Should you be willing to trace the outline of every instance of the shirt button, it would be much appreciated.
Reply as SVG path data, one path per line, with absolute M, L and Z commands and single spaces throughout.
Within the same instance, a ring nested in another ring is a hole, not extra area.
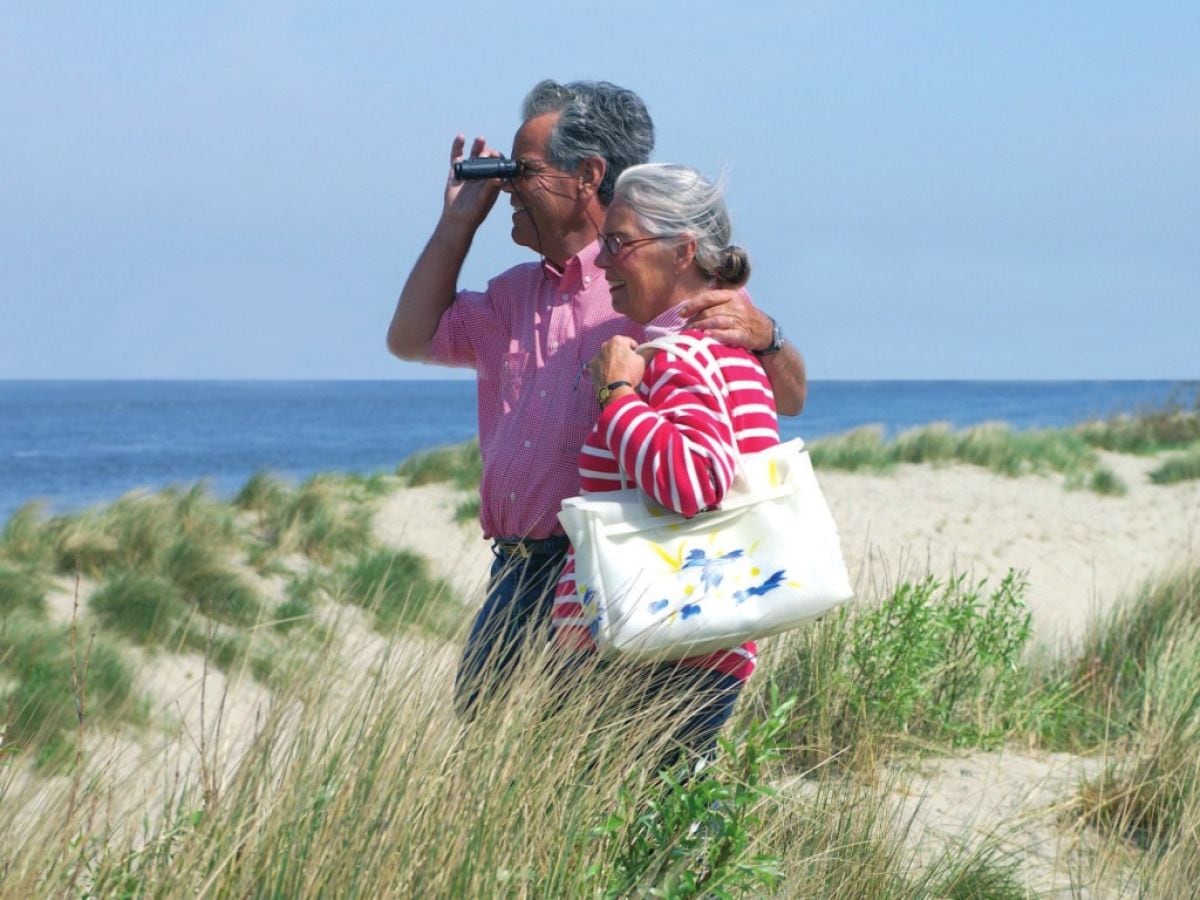
M 539 395 L 541 398 L 545 398 L 547 393 L 545 389 L 541 390 L 540 389 Z
M 515 502 L 517 498 L 517 496 L 515 492 L 511 492 L 509 496 L 510 501 L 514 501 Z
M 524 443 L 525 450 L 526 449 L 531 449 L 532 445 L 532 441 L 527 439 Z
M 562 301 L 567 302 L 570 298 L 570 294 L 566 293 L 565 293 L 561 295 L 561 297 Z
M 592 279 L 590 275 L 586 276 L 584 276 L 583 280 L 584 284 L 590 284 L 590 283 Z

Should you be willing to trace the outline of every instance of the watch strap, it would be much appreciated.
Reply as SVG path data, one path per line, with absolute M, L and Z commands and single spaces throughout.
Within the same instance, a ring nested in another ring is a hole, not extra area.
M 614 391 L 623 386 L 633 387 L 630 382 L 623 380 L 619 380 L 610 383 L 599 389 L 597 396 L 600 404 L 603 405 L 611 396 Z
M 760 357 L 777 353 L 783 349 L 784 339 L 783 331 L 777 321 L 772 317 L 768 317 L 772 325 L 772 335 L 771 342 L 764 348 L 752 350 L 751 352 Z

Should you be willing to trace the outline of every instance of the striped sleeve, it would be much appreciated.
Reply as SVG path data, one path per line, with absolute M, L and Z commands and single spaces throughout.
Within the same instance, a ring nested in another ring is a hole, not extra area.
M 621 470 L 658 503 L 688 517 L 718 504 L 729 487 L 735 471 L 732 447 L 734 438 L 720 399 L 714 396 L 692 364 L 662 349 L 648 362 L 639 394 L 626 395 L 607 405 L 597 426 L 602 442 L 619 462 Z M 710 373 L 718 385 L 724 382 L 719 364 L 709 356 Z

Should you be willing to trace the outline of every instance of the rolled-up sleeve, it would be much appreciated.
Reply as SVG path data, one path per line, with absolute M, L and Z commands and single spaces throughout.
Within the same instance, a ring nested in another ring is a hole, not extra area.
M 457 292 L 454 302 L 443 313 L 429 346 L 429 361 L 440 365 L 477 368 L 481 348 L 485 353 L 488 341 L 501 330 L 490 292 L 466 291 Z

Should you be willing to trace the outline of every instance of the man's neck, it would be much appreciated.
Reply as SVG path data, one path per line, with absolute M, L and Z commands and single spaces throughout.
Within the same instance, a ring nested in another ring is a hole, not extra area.
M 556 235 L 555 246 L 545 248 L 542 255 L 560 269 L 564 269 L 568 260 L 577 255 L 591 244 L 597 241 L 601 224 L 604 218 L 605 208 L 597 201 L 583 209 L 579 219 L 560 234 Z

